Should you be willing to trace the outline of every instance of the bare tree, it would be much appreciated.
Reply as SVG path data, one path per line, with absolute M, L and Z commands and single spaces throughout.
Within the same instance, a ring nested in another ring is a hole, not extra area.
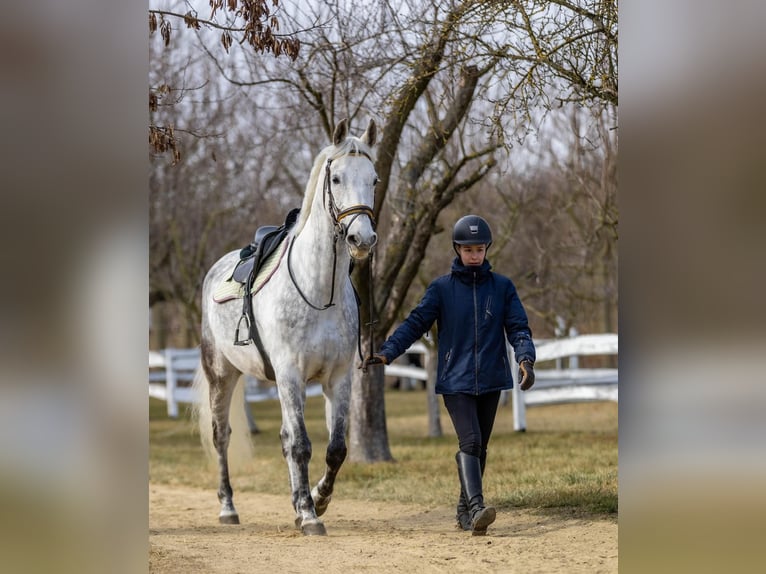
M 505 114 L 511 111 L 515 91 L 528 84 L 535 86 L 537 99 L 542 98 L 553 83 L 562 83 L 569 87 L 562 101 L 577 96 L 611 103 L 612 86 L 616 94 L 616 62 L 608 85 L 602 90 L 587 90 L 590 85 L 572 82 L 572 74 L 579 78 L 591 63 L 585 50 L 574 60 L 557 58 L 566 46 L 570 54 L 579 49 L 572 18 L 537 11 L 535 3 L 484 3 L 467 1 L 452 3 L 448 11 L 437 14 L 414 60 L 409 61 L 410 74 L 391 97 L 379 152 L 378 167 L 382 187 L 376 197 L 376 213 L 381 213 L 385 200 L 391 205 L 391 228 L 396 230 L 396 241 L 387 243 L 384 251 L 377 256 L 372 290 L 364 288 L 369 275 L 363 266 L 356 272 L 362 298 L 362 315 L 365 323 L 377 319 L 371 336 L 378 341 L 385 337 L 400 313 L 437 225 L 438 216 L 454 199 L 480 182 L 496 164 L 496 152 L 505 142 L 503 124 L 497 118 L 489 137 L 471 137 L 468 132 L 471 105 L 480 94 L 490 92 L 487 83 L 479 90 L 480 78 L 507 78 L 507 73 L 492 76 L 502 65 L 525 63 L 531 65 L 520 76 L 505 99 L 498 104 Z M 385 460 L 389 458 L 384 407 L 382 369 L 371 369 L 368 374 L 358 373 L 353 386 L 350 455 L 354 460 Z M 424 108 L 424 127 L 407 150 L 410 154 L 395 175 L 393 167 L 397 152 L 403 149 L 402 134 L 406 126 L 412 124 L 417 105 Z M 516 38 L 525 32 L 527 43 L 486 45 L 487 21 L 506 24 Z M 514 13 L 514 19 L 502 20 L 507 12 L 486 12 L 487 4 L 509 7 Z M 541 42 L 543 29 L 552 42 L 558 33 L 559 48 L 546 49 Z M 454 90 L 444 97 L 444 76 L 457 80 Z M 449 144 L 461 124 L 464 128 L 452 154 Z M 614 44 L 606 43 L 610 57 L 616 48 L 616 36 Z M 594 19 L 593 13 L 580 13 L 585 21 Z M 591 30 L 578 37 L 589 38 L 598 34 Z M 366 312 L 373 308 L 374 318 Z
M 549 269 L 564 267 L 556 245 L 539 248 L 534 242 L 546 229 L 545 216 L 561 206 L 551 200 L 543 173 L 526 173 L 522 187 L 518 179 L 507 180 L 508 167 L 529 135 L 563 104 L 596 109 L 617 104 L 617 2 L 574 1 L 570 2 L 515 1 L 481 2 L 477 0 L 408 2 L 393 0 L 355 3 L 328 0 L 312 3 L 297 3 L 281 14 L 296 29 L 302 29 L 300 56 L 293 61 L 261 58 L 259 54 L 244 50 L 236 66 L 225 60 L 208 43 L 201 46 L 231 88 L 243 94 L 264 130 L 289 141 L 291 162 L 282 168 L 279 183 L 289 186 L 307 172 L 317 141 L 327 141 L 337 120 L 344 116 L 361 123 L 373 116 L 382 128 L 376 166 L 380 180 L 376 193 L 375 210 L 381 240 L 373 261 L 356 267 L 353 276 L 362 300 L 363 347 L 379 344 L 450 256 L 447 234 L 464 197 L 507 210 L 507 216 L 493 221 L 500 237 L 493 253 L 505 243 L 526 256 L 514 259 L 513 268 L 522 272 L 516 285 L 528 292 L 537 319 L 545 323 L 558 298 L 534 291 L 539 279 L 552 279 Z M 365 376 L 359 370 L 353 384 L 350 447 L 352 461 L 391 460 L 386 428 L 382 369 L 371 369 Z M 577 195 L 566 230 L 591 221 L 595 204 L 581 187 L 570 185 L 563 188 Z M 615 210 L 612 197 L 603 199 L 604 230 L 614 229 Z M 594 286 L 584 281 L 577 288 L 582 300 Z M 434 239 L 446 248 L 432 255 L 427 248 Z M 265 201 L 280 202 L 279 196 L 263 190 Z M 565 162 L 550 166 L 550 170 L 573 169 Z M 613 173 L 604 173 L 604 181 L 611 186 Z M 604 266 L 603 274 L 612 273 L 612 267 Z
M 253 131 L 248 122 L 242 122 L 232 109 L 247 108 L 250 104 L 243 94 L 227 92 L 226 84 L 216 81 L 217 71 L 207 57 L 195 61 L 180 50 L 158 52 L 154 57 L 150 80 L 162 79 L 180 88 L 167 91 L 175 95 L 173 103 L 158 106 L 157 115 L 159 120 L 175 126 L 191 136 L 185 141 L 183 161 L 176 164 L 169 164 L 162 153 L 153 156 L 153 168 L 149 179 L 150 308 L 162 302 L 184 317 L 182 341 L 197 344 L 200 315 L 200 291 L 203 277 L 212 262 L 226 252 L 247 245 L 257 225 L 280 223 L 286 209 L 300 204 L 305 182 L 296 180 L 292 172 L 290 142 L 272 138 L 274 128 L 268 124 L 268 118 L 262 118 L 263 131 Z M 188 124 L 195 126 L 194 130 L 184 128 Z
M 202 19 L 190 0 L 183 0 L 171 3 L 179 9 L 150 8 L 148 21 L 150 34 L 159 33 L 165 48 L 170 47 L 174 35 L 173 22 L 181 29 L 196 31 L 205 30 L 217 36 L 223 49 L 228 54 L 234 44 L 249 46 L 252 51 L 259 54 L 269 53 L 276 57 L 285 54 L 293 61 L 299 56 L 300 42 L 294 34 L 279 34 L 279 0 L 209 0 L 210 16 Z M 149 128 L 149 144 L 156 153 L 171 153 L 175 164 L 181 157 L 180 143 L 177 137 L 178 130 L 170 123 L 151 122 Z M 168 98 L 173 92 L 183 93 L 185 88 L 174 87 L 164 82 L 149 87 L 149 112 L 156 112 L 161 101 L 174 102 Z
M 617 287 L 617 241 L 618 237 L 616 132 L 609 127 L 614 125 L 613 113 L 608 108 L 596 116 L 577 108 L 569 108 L 567 114 L 556 115 L 548 130 L 558 136 L 528 158 L 529 165 L 498 181 L 496 198 L 502 203 L 494 209 L 510 215 L 498 221 L 495 251 L 511 255 L 507 261 L 499 260 L 516 276 L 521 278 L 525 304 L 542 332 L 553 333 L 560 319 L 564 319 L 567 328 L 574 326 L 583 331 L 614 331 L 616 327 Z M 591 133 L 585 133 L 586 121 Z

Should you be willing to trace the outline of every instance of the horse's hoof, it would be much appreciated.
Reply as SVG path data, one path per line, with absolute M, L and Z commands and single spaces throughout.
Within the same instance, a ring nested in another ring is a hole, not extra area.
M 314 503 L 317 516 L 320 516 L 324 514 L 332 499 L 332 493 L 325 496 L 320 494 L 319 490 L 318 485 L 312 489 L 311 493 L 312 499 Z
M 240 524 L 239 518 L 237 512 L 229 513 L 224 513 L 222 512 L 219 516 L 219 522 L 222 524 Z
M 302 533 L 307 536 L 326 536 L 327 534 L 325 526 L 322 522 L 317 520 L 318 521 L 305 522 L 302 524 L 301 529 Z
M 317 516 L 322 516 L 328 508 L 330 501 L 331 503 L 332 496 L 328 496 L 328 497 L 321 499 L 317 502 L 315 500 L 315 509 Z

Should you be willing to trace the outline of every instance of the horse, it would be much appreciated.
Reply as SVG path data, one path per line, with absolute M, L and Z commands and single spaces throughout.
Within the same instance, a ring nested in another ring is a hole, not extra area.
M 200 401 L 198 409 L 210 409 L 209 417 L 199 416 L 198 421 L 212 420 L 212 440 L 218 462 L 219 478 L 220 524 L 239 524 L 239 516 L 234 506 L 227 454 L 231 430 L 229 423 L 230 404 L 236 383 L 243 374 L 276 383 L 282 414 L 280 436 L 291 487 L 296 526 L 305 535 L 326 535 L 326 528 L 320 518 L 330 503 L 336 477 L 347 455 L 346 436 L 354 358 L 359 340 L 359 308 L 349 272 L 352 260 L 366 260 L 377 241 L 373 211 L 375 186 L 378 181 L 372 153 L 377 131 L 373 119 L 361 137 L 349 136 L 347 119 L 336 125 L 331 142 L 315 158 L 297 220 L 286 236 L 286 252 L 266 283 L 251 295 L 257 345 L 235 344 L 235 335 L 241 311 L 241 299 L 221 303 L 213 301 L 213 292 L 238 262 L 238 251 L 230 252 L 214 263 L 204 278 L 202 293 L 201 364 L 198 386 L 206 384 L 208 399 Z M 325 402 L 326 425 L 329 435 L 324 476 L 310 489 L 309 467 L 312 450 L 304 419 L 306 385 L 310 382 L 321 383 Z

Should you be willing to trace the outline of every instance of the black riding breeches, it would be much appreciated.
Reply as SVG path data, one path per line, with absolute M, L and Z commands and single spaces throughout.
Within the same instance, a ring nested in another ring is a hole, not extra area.
M 452 395 L 443 395 L 444 403 L 450 416 L 457 435 L 460 451 L 483 459 L 486 455 L 487 448 L 494 422 L 501 392 L 497 391 L 479 395 L 456 394 Z

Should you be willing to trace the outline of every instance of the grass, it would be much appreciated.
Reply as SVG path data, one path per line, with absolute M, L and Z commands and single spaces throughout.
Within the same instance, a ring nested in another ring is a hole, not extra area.
M 511 405 L 500 406 L 490 444 L 484 486 L 485 499 L 500 509 L 518 507 L 573 514 L 615 516 L 618 510 L 617 493 L 617 404 L 608 402 L 533 407 L 527 410 L 527 432 L 514 432 Z M 454 455 L 457 448 L 456 438 L 446 411 L 441 407 L 442 438 L 428 438 L 425 391 L 392 391 L 386 393 L 387 430 L 394 463 L 344 463 L 336 483 L 335 496 L 365 500 L 411 502 L 426 505 L 453 505 L 459 489 Z M 168 419 L 164 402 L 149 399 L 150 464 L 150 482 L 208 488 L 213 493 L 218 489 L 215 464 L 206 459 L 194 424 L 185 408 L 178 419 Z M 279 433 L 281 418 L 278 401 L 267 401 L 250 405 L 261 432 L 252 437 L 254 457 L 238 464 L 232 463 L 232 485 L 236 493 L 250 491 L 290 495 L 286 464 L 282 457 Z M 324 452 L 327 442 L 323 398 L 307 398 L 306 423 L 313 447 L 310 475 L 314 484 L 324 470 Z

